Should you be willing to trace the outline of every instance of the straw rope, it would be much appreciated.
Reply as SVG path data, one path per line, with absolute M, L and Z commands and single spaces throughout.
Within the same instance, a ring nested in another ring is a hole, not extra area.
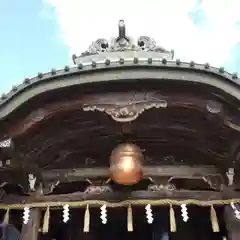
M 100 206 L 105 205 L 108 207 L 125 207 L 130 205 L 128 204 L 135 205 L 145 205 L 150 204 L 154 206 L 163 205 L 174 205 L 189 204 L 201 206 L 223 205 L 227 205 L 233 203 L 240 203 L 240 199 L 215 200 L 211 200 L 205 201 L 191 199 L 183 200 L 162 199 L 158 200 L 144 199 L 146 200 L 127 200 L 119 202 L 112 203 L 110 202 L 99 200 L 87 200 L 83 201 L 63 202 L 39 202 L 33 203 L 11 204 L 0 204 L 0 209 L 22 209 L 27 206 L 27 207 L 32 208 L 45 208 L 49 207 L 52 208 L 56 208 L 61 207 L 67 204 L 72 208 L 86 207 L 86 205 L 96 206 Z

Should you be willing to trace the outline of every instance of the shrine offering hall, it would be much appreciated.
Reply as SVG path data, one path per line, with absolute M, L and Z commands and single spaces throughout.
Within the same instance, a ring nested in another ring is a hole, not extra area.
M 0 240 L 103 240 L 107 239 L 178 240 L 240 240 L 240 90 L 240 80 L 236 73 L 229 73 L 222 67 L 218 68 L 212 67 L 210 63 L 202 64 L 181 61 L 172 50 L 167 50 L 157 44 L 152 38 L 141 36 L 135 41 L 127 33 L 124 21 L 120 20 L 115 38 L 108 40 L 101 38 L 93 42 L 87 50 L 81 54 L 72 56 L 73 66 L 66 66 L 61 70 L 52 69 L 46 73 L 39 72 L 34 78 L 27 78 L 18 86 L 13 86 L 11 91 L 0 96 Z

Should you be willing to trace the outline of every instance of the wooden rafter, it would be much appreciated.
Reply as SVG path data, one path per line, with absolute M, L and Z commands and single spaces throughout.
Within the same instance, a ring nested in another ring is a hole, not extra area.
M 77 192 L 68 194 L 63 194 L 32 197 L 34 196 L 6 196 L 1 202 L 0 206 L 9 205 L 13 206 L 10 208 L 14 208 L 14 205 L 17 209 L 22 204 L 32 204 L 36 203 L 40 206 L 45 206 L 46 202 L 50 205 L 56 203 L 56 206 L 58 203 L 71 202 L 79 202 L 88 200 L 101 201 L 115 202 L 119 202 L 127 200 L 159 200 L 170 199 L 178 201 L 188 200 L 205 201 L 219 201 L 219 202 L 230 199 L 240 199 L 240 192 L 232 192 L 224 193 L 226 192 L 204 191 L 198 191 L 180 190 L 175 191 L 163 191 L 153 192 L 147 191 L 121 192 L 116 192 L 96 194 L 89 194 L 81 192 Z
M 182 178 L 186 177 L 186 178 L 190 177 L 214 176 L 220 176 L 219 170 L 214 166 L 173 166 L 169 165 L 169 166 L 164 165 L 162 166 L 145 166 L 143 169 L 143 173 L 144 177 L 173 177 L 171 176 Z M 77 169 L 65 169 L 45 170 L 42 174 L 43 179 L 57 179 L 62 182 L 69 182 L 79 180 L 86 178 L 108 177 L 110 173 L 108 168 L 79 168 Z

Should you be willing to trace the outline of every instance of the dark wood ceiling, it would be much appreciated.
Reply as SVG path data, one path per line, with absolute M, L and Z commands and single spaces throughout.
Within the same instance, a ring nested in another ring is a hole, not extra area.
M 115 146 L 122 142 L 133 142 L 140 146 L 144 151 L 148 164 L 204 164 L 208 165 L 215 164 L 227 166 L 229 162 L 229 152 L 232 146 L 239 138 L 239 133 L 226 125 L 226 119 L 238 118 L 238 113 L 234 106 L 225 101 L 223 105 L 223 111 L 217 114 L 212 114 L 205 109 L 208 101 L 217 98 L 206 91 L 199 95 L 199 91 L 187 93 L 184 88 L 178 89 L 174 88 L 167 94 L 167 90 L 160 92 L 136 92 L 114 92 L 90 94 L 83 94 L 80 98 L 76 96 L 68 100 L 60 100 L 44 104 L 39 108 L 32 108 L 24 118 L 14 121 L 5 128 L 5 134 L 13 138 L 15 157 L 27 160 L 35 164 L 41 169 L 46 168 L 51 169 L 60 168 L 104 166 L 108 166 L 109 155 Z M 84 105 L 121 106 L 128 104 L 141 104 L 141 100 L 146 104 L 154 99 L 164 99 L 169 105 L 165 108 L 155 108 L 144 111 L 136 120 L 130 123 L 120 123 L 115 121 L 107 114 L 103 112 L 85 112 L 81 109 Z M 222 97 L 216 100 L 222 102 Z
M 229 125 L 228 121 L 236 122 L 239 118 L 238 108 L 232 98 L 217 90 L 210 89 L 197 85 L 163 85 L 161 89 L 155 85 L 143 86 L 130 85 L 120 88 L 115 87 L 104 88 L 83 92 L 78 89 L 68 89 L 68 94 L 64 91 L 52 92 L 51 96 L 47 93 L 25 104 L 6 119 L 2 120 L 0 134 L 6 138 L 11 138 L 14 144 L 13 151 L 0 151 L 0 161 L 11 159 L 11 165 L 0 167 L 0 180 L 5 181 L 9 178 L 13 183 L 23 182 L 21 175 L 31 172 L 42 172 L 57 169 L 66 169 L 108 167 L 110 153 L 119 143 L 128 142 L 137 144 L 143 151 L 145 158 L 145 165 L 150 166 L 165 165 L 210 166 L 215 165 L 224 175 L 228 168 L 240 164 L 235 160 L 239 150 L 239 131 Z M 116 122 L 110 115 L 103 111 L 83 111 L 84 106 L 97 106 L 101 109 L 114 108 L 120 108 L 124 106 L 134 106 L 138 109 L 146 108 L 133 122 Z M 221 104 L 220 112 L 214 114 L 208 111 L 206 107 L 210 100 Z M 166 107 L 154 108 L 147 109 L 148 104 L 163 101 L 167 103 Z
M 217 117 L 210 118 L 197 110 L 174 107 L 176 108 L 158 109 L 150 110 L 143 114 L 134 122 L 130 124 L 115 123 L 111 117 L 103 113 L 93 112 L 86 113 L 81 110 L 69 111 L 56 114 L 49 119 L 38 123 L 30 130 L 24 134 L 15 138 L 15 151 L 19 151 L 26 157 L 37 163 L 41 169 L 42 168 L 90 167 L 92 163 L 95 166 L 107 166 L 110 153 L 120 142 L 133 142 L 137 144 L 145 151 L 145 155 L 152 159 L 147 160 L 152 164 L 164 163 L 164 159 L 173 156 L 175 160 L 170 160 L 174 162 L 190 164 L 212 164 L 216 161 L 223 161 L 228 158 L 228 154 L 231 144 L 232 136 L 236 135 L 234 131 L 223 124 L 223 122 Z

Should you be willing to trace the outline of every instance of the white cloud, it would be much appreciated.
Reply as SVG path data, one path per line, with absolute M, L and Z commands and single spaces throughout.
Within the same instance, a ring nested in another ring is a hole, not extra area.
M 71 53 L 79 54 L 87 49 L 91 42 L 99 38 L 110 38 L 117 35 L 117 28 L 118 20 L 124 19 L 126 24 L 127 33 L 135 38 L 142 35 L 146 35 L 154 38 L 159 45 L 169 49 L 174 49 L 177 57 L 187 61 L 193 60 L 200 63 L 207 62 L 217 66 L 223 65 L 225 61 L 231 58 L 230 54 L 230 50 L 240 39 L 240 32 L 237 28 L 236 21 L 240 19 L 240 0 L 203 0 L 200 8 L 205 14 L 205 24 L 200 26 L 194 25 L 189 17 L 188 13 L 197 7 L 197 1 L 193 0 L 159 0 L 137 1 L 123 0 L 119 1 L 113 0 L 92 0 L 88 1 L 72 0 L 46 0 L 54 9 L 61 32 L 61 36 L 69 47 Z

